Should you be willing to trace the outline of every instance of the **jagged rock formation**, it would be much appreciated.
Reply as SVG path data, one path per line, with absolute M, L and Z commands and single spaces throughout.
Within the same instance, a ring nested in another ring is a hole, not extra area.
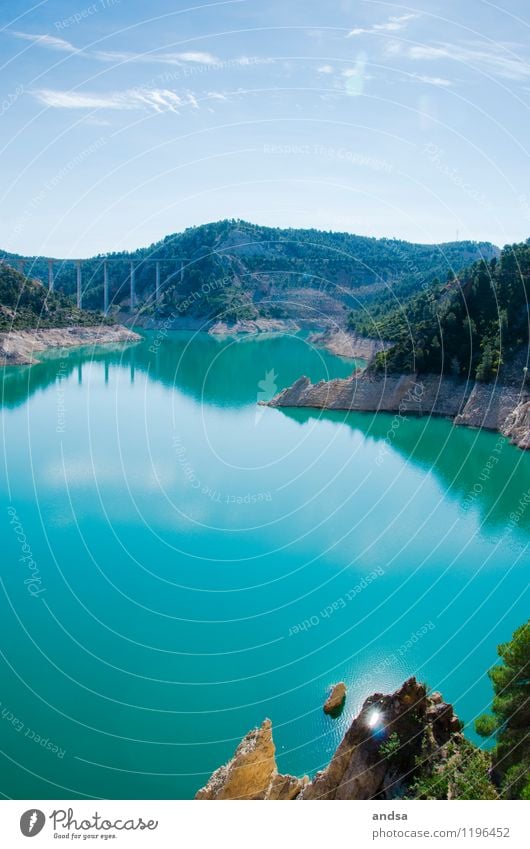
M 282 800 L 291 799 L 298 795 L 307 782 L 307 778 L 299 779 L 289 775 L 282 775 L 278 773 L 275 757 L 275 747 L 272 737 L 272 722 L 267 718 L 260 727 L 249 732 L 239 745 L 231 761 L 214 772 L 207 784 L 196 795 L 196 799 L 267 799 Z
M 0 366 L 11 365 L 31 364 L 36 362 L 34 353 L 51 348 L 67 348 L 91 345 L 103 345 L 128 343 L 138 341 L 142 338 L 137 334 L 119 325 L 108 325 L 103 324 L 92 326 L 76 326 L 60 328 L 20 330 L 14 330 L 4 333 L 0 333 Z
M 346 686 L 344 682 L 339 682 L 333 686 L 330 694 L 323 707 L 324 712 L 334 717 L 338 716 L 342 709 L 343 708 L 346 696 Z
M 326 769 L 318 773 L 300 795 L 301 799 L 353 799 L 394 798 L 402 793 L 403 787 L 410 783 L 415 767 L 415 759 L 421 755 L 425 741 L 433 751 L 440 748 L 460 729 L 460 724 L 450 705 L 428 697 L 424 686 L 411 677 L 400 689 L 391 695 L 374 694 L 365 701 L 360 713 L 354 720 Z M 382 747 L 392 735 L 398 743 L 394 756 L 388 757 Z
M 508 415 L 502 427 L 503 434 L 508 437 L 521 448 L 530 450 L 530 401 L 526 401 L 518 404 Z
M 298 379 L 295 383 L 278 394 L 267 405 L 274 407 L 308 407 L 341 410 L 397 412 L 403 414 L 433 415 L 454 418 L 455 424 L 500 431 L 521 448 L 530 448 L 530 391 L 521 389 L 515 382 L 475 383 L 446 375 L 380 374 L 368 370 L 354 373 L 350 378 L 325 381 L 314 384 L 305 376 Z
M 232 760 L 213 774 L 207 785 L 197 793 L 196 799 L 226 799 L 230 798 L 263 799 L 329 800 L 352 799 L 356 800 L 401 798 L 409 792 L 414 793 L 415 781 L 428 777 L 436 789 L 438 778 L 446 798 L 451 797 L 453 785 L 444 772 L 447 762 L 456 775 L 465 768 L 470 749 L 479 755 L 471 780 L 481 787 L 482 798 L 497 798 L 488 776 L 488 758 L 463 738 L 459 720 L 450 704 L 444 703 L 439 693 L 428 694 L 424 685 L 410 677 L 394 694 L 386 695 L 376 693 L 365 701 L 359 714 L 353 721 L 327 768 L 316 774 L 312 781 L 277 775 L 270 720 L 246 736 L 238 748 Z

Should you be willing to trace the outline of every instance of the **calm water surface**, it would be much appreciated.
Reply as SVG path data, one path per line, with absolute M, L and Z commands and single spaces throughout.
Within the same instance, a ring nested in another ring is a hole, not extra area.
M 0 476 L 2 515 L 0 791 L 13 798 L 189 798 L 233 751 L 242 736 L 268 715 L 273 721 L 280 770 L 311 774 L 326 763 L 364 697 L 375 691 L 389 691 L 413 673 L 441 691 L 468 724 L 489 705 L 492 691 L 485 672 L 496 660 L 496 649 L 527 616 L 525 559 L 530 533 L 530 510 L 524 511 L 524 494 L 530 490 L 530 458 L 493 434 L 455 428 L 444 420 L 410 419 L 396 424 L 392 416 L 272 410 L 256 404 L 305 373 L 315 380 L 348 375 L 354 365 L 316 350 L 299 337 L 219 341 L 206 336 L 150 334 L 140 345 L 123 349 L 48 354 L 38 366 L 3 370 L 2 378 L 2 434 L 5 459 Z M 335 722 L 323 715 L 322 705 L 331 682 L 346 680 L 350 693 L 344 715 Z

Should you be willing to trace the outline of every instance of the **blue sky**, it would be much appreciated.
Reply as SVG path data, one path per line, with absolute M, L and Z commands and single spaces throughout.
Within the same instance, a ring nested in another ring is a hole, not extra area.
M 530 171 L 528 167 L 530 84 L 530 6 L 517 0 L 499 5 L 481 0 L 423 2 L 407 5 L 369 0 L 240 0 L 206 4 L 168 0 L 5 0 L 0 10 L 1 247 L 13 251 L 71 257 L 141 246 L 189 226 L 231 216 L 269 225 L 314 227 L 427 242 L 469 238 L 502 244 L 530 237 Z

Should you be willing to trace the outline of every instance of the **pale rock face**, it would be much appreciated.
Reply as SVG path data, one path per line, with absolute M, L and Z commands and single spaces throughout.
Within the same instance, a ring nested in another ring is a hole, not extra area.
M 11 365 L 31 364 L 37 361 L 34 356 L 35 352 L 39 352 L 51 348 L 67 348 L 94 345 L 108 345 L 138 342 L 142 338 L 136 333 L 120 325 L 107 325 L 101 324 L 92 326 L 74 326 L 62 328 L 43 328 L 23 330 L 16 330 L 0 333 L 0 366 Z
M 507 417 L 503 425 L 502 430 L 503 434 L 509 438 L 521 448 L 530 450 L 530 401 L 526 401 L 518 404 Z
M 386 374 L 375 374 L 368 370 L 355 373 L 349 378 L 324 381 L 314 384 L 305 376 L 299 378 L 295 383 L 278 394 L 267 405 L 274 407 L 304 407 L 328 409 L 442 416 L 454 419 L 454 424 L 499 431 L 521 448 L 530 448 L 530 395 L 512 382 L 487 384 L 467 381 L 446 375 Z
M 214 336 L 223 336 L 256 335 L 262 333 L 295 333 L 301 328 L 293 321 L 289 320 L 260 318 L 253 320 L 241 320 L 234 323 L 230 323 L 220 320 L 216 322 L 209 328 L 208 333 Z
M 272 737 L 272 725 L 270 720 L 266 719 L 261 726 L 250 731 L 243 739 L 229 762 L 214 772 L 207 784 L 197 792 L 196 799 L 293 799 L 307 783 L 307 778 L 299 779 L 292 776 L 278 774 L 275 756 L 275 747 Z
M 308 341 L 315 346 L 324 348 L 334 354 L 341 357 L 363 359 L 370 362 L 378 352 L 383 351 L 391 347 L 392 343 L 382 339 L 373 339 L 361 336 L 355 333 L 351 333 L 340 328 L 333 328 L 322 333 L 311 334 Z

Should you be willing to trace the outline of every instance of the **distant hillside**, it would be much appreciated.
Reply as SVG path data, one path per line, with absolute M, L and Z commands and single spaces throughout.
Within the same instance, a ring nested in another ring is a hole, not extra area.
M 342 233 L 262 227 L 237 220 L 226 220 L 185 230 L 143 249 L 109 255 L 110 300 L 123 307 L 129 306 L 129 261 L 137 263 L 136 288 L 139 305 L 145 313 L 220 318 L 227 322 L 260 317 L 330 319 L 343 321 L 347 310 L 396 295 L 402 297 L 430 284 L 435 277 L 445 277 L 482 258 L 488 261 L 500 252 L 488 242 L 458 242 L 435 245 L 420 245 L 392 239 L 377 239 Z M 83 263 L 84 306 L 100 310 L 103 300 L 103 259 L 102 254 Z M 73 296 L 76 286 L 75 264 L 71 261 L 56 263 L 56 288 Z M 45 258 L 27 258 L 27 271 L 43 280 L 48 278 Z M 160 261 L 162 298 L 154 310 L 155 270 L 154 259 Z M 13 255 L 3 254 L 7 261 L 17 259 Z M 183 275 L 180 270 L 181 258 L 185 259 Z
M 354 310 L 349 319 L 351 329 L 371 337 L 388 339 L 397 343 L 391 349 L 377 354 L 374 365 L 375 371 L 385 369 L 393 372 L 446 373 L 488 381 L 497 375 L 501 366 L 517 363 L 522 368 L 528 365 L 530 276 L 530 239 L 527 243 L 505 246 L 498 260 L 480 261 L 456 276 L 450 271 L 445 282 L 435 281 L 429 289 L 404 299 L 397 306 L 389 303 L 375 304 L 369 313 Z
M 12 329 L 47 328 L 58 328 L 75 325 L 82 326 L 100 325 L 102 321 L 101 315 L 76 308 L 69 297 L 61 293 L 48 291 L 39 281 L 28 278 L 6 265 L 0 264 L 0 332 Z

